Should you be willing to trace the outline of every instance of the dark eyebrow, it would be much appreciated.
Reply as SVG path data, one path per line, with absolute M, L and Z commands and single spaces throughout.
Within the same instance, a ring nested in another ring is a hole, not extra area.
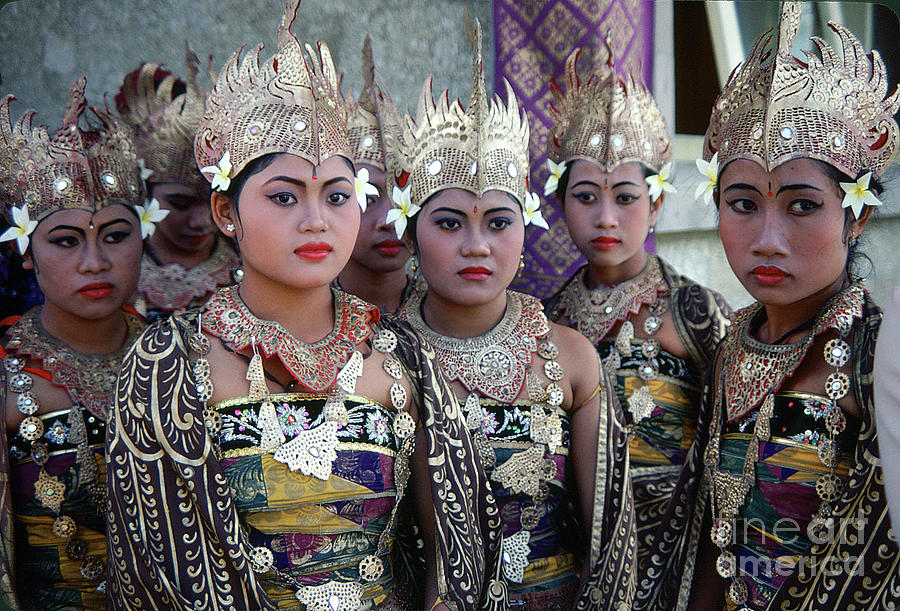
M 294 178 L 282 175 L 278 175 L 271 178 L 264 183 L 265 186 L 273 182 L 281 181 L 301 187 L 305 187 L 307 185 L 304 181 Z
M 48 231 L 48 234 L 58 230 L 69 230 L 77 233 L 83 236 L 85 235 L 85 231 L 82 228 L 73 226 L 65 225 L 59 225 L 54 227 Z
M 440 207 L 433 209 L 430 213 L 432 216 L 439 212 L 446 212 L 458 215 L 465 218 L 467 215 L 466 213 L 460 210 L 452 208 L 446 207 Z
M 626 185 L 630 185 L 635 187 L 639 187 L 639 185 L 629 180 L 624 180 L 617 183 L 612 186 L 613 189 Z
M 592 181 L 588 180 L 583 180 L 570 186 L 569 188 L 572 189 L 582 185 L 586 185 L 595 187 L 600 188 L 600 185 Z
M 347 184 L 352 184 L 350 180 L 346 177 L 342 176 L 339 176 L 328 180 L 323 183 L 324 186 L 329 186 L 337 183 L 343 181 L 349 183 Z
M 124 223 L 130 225 L 131 225 L 128 219 L 124 218 L 119 218 L 106 222 L 99 226 L 98 231 L 99 232 L 112 225 L 120 223 Z
M 497 207 L 489 209 L 485 212 L 485 214 L 489 214 L 497 212 L 505 212 L 503 211 L 514 213 L 515 211 L 510 207 L 502 206 L 504 207 Z
M 799 183 L 797 184 L 791 184 L 782 186 L 778 191 L 778 195 L 785 191 L 792 190 L 800 190 L 809 189 L 817 191 L 822 193 L 822 190 L 818 188 L 811 185 Z
M 753 191 L 757 193 L 762 194 L 755 186 L 744 183 L 735 183 L 729 186 L 723 191 L 726 192 L 733 190 L 746 190 Z

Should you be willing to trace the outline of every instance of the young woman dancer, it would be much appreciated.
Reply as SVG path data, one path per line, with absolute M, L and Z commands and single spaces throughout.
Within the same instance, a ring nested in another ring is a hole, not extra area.
M 0 375 L 0 412 L 4 420 L 0 496 L 0 587 L 5 604 L 18 609 L 103 609 L 105 605 L 106 503 L 104 435 L 122 358 L 145 324 L 132 309 L 123 309 L 136 288 L 142 251 L 142 232 L 151 226 L 146 220 L 137 158 L 128 126 L 100 110 L 92 109 L 101 125 L 86 130 L 78 125 L 86 106 L 84 78 L 71 87 L 61 129 L 48 133 L 44 127 L 32 127 L 33 111 L 11 126 L 8 95 L 0 104 L 0 200 L 11 227 L 0 240 L 15 240 L 25 268 L 34 270 L 45 301 L 22 315 L 1 321 L 0 352 L 4 367 Z
M 388 179 L 397 207 L 388 218 L 395 221 L 398 236 L 407 235 L 428 286 L 426 295 L 413 295 L 400 312 L 434 347 L 439 361 L 465 411 L 467 424 L 475 439 L 479 457 L 489 473 L 503 520 L 503 570 L 509 583 L 511 604 L 526 609 L 614 608 L 629 601 L 634 587 L 626 567 L 634 558 L 630 491 L 624 473 L 626 445 L 622 415 L 592 346 L 575 331 L 548 322 L 539 301 L 527 295 L 506 290 L 521 264 L 526 224 L 546 226 L 537 207 L 537 196 L 528 192 L 528 126 L 509 87 L 505 102 L 486 98 L 480 55 L 480 29 L 477 25 L 473 93 L 467 109 L 443 95 L 435 105 L 429 80 L 424 86 L 418 119 L 408 118 Z M 599 568 L 580 594 L 579 572 L 586 582 L 594 562 Z
M 674 190 L 668 181 L 671 170 L 670 144 L 663 118 L 650 93 L 636 79 L 617 75 L 610 61 L 579 77 L 576 64 L 581 52 L 577 50 L 566 60 L 566 92 L 554 85 L 556 122 L 548 137 L 548 153 L 552 172 L 545 193 L 555 192 L 563 206 L 570 236 L 589 262 L 547 303 L 550 319 L 577 329 L 591 341 L 615 380 L 617 394 L 633 434 L 628 448 L 638 531 L 638 556 L 640 562 L 655 548 L 652 537 L 671 495 L 696 430 L 702 384 L 715 346 L 727 327 L 727 309 L 720 295 L 681 275 L 662 259 L 645 251 L 644 242 L 653 228 L 667 192 Z
M 742 67 L 736 71 L 715 104 L 706 138 L 702 166 L 711 178 L 710 191 L 718 209 L 720 235 L 732 270 L 757 302 L 737 312 L 718 351 L 697 438 L 664 521 L 659 550 L 646 570 L 659 581 L 648 579 L 638 607 L 669 608 L 676 599 L 680 608 L 803 609 L 890 608 L 900 585 L 900 554 L 888 514 L 873 409 L 872 375 L 875 341 L 882 315 L 853 271 L 853 252 L 881 191 L 877 179 L 897 152 L 900 130 L 893 116 L 900 104 L 896 90 L 888 96 L 885 68 L 876 52 L 868 56 L 857 39 L 843 25 L 830 24 L 842 45 L 842 54 L 817 37 L 804 62 L 790 54 L 800 21 L 800 3 L 784 3 L 777 33 L 765 32 Z
M 212 221 L 209 206 L 210 186 L 198 169 L 193 157 L 193 139 L 201 119 L 208 92 L 202 89 L 198 80 L 199 60 L 189 47 L 186 51 L 187 79 L 182 81 L 158 64 L 146 63 L 126 76 L 116 97 L 116 105 L 121 117 L 132 126 L 146 184 L 151 213 L 160 219 L 154 232 L 146 240 L 135 307 L 152 319 L 204 302 L 218 287 L 232 284 L 240 263 L 231 242 L 222 235 Z
M 212 182 L 212 215 L 220 230 L 237 240 L 245 270 L 241 285 L 218 290 L 205 306 L 157 323 L 139 338 L 123 365 L 112 430 L 108 436 L 110 496 L 110 600 L 113 608 L 291 608 L 343 611 L 365 608 L 497 608 L 505 604 L 503 584 L 490 578 L 500 548 L 499 516 L 451 392 L 429 350 L 407 326 L 380 319 L 377 307 L 329 287 L 353 250 L 367 186 L 354 171 L 346 131 L 346 111 L 327 45 L 304 48 L 290 31 L 299 2 L 289 2 L 278 33 L 278 53 L 259 67 L 258 48 L 242 60 L 237 52 L 220 72 L 195 141 L 197 163 Z M 426 572 L 412 580 L 407 571 L 420 566 L 403 552 L 424 553 Z M 425 542 L 419 550 L 410 529 L 400 526 L 412 514 Z
M 385 220 L 392 203 L 386 188 L 385 172 L 390 154 L 400 130 L 401 116 L 382 84 L 376 80 L 372 51 L 371 38 L 367 36 L 363 46 L 362 63 L 365 82 L 358 101 L 352 105 L 348 114 L 348 136 L 354 152 L 354 165 L 367 172 L 369 183 L 375 188 L 367 196 L 367 204 L 362 216 L 357 242 L 350 259 L 338 278 L 338 287 L 379 306 L 382 311 L 395 312 L 408 299 L 415 287 L 415 281 L 407 275 L 406 265 L 410 257 L 409 249 L 396 236 L 392 225 Z

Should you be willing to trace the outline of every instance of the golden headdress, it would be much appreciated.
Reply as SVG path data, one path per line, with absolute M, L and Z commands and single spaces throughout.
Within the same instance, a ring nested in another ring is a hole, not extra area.
M 102 110 L 90 108 L 102 124 L 89 130 L 82 130 L 77 124 L 87 105 L 84 93 L 86 79 L 82 77 L 75 81 L 70 90 L 61 128 L 50 134 L 44 126 L 32 126 L 35 111 L 26 112 L 14 125 L 10 123 L 9 105 L 15 97 L 7 95 L 0 103 L 0 200 L 4 214 L 17 227 L 32 227 L 23 234 L 24 244 L 37 222 L 54 212 L 64 209 L 81 209 L 93 212 L 112 204 L 139 205 L 143 202 L 144 194 L 136 153 L 129 128 L 123 121 Z
M 420 204 L 436 192 L 450 188 L 462 188 L 480 196 L 488 190 L 499 190 L 511 193 L 524 207 L 528 193 L 529 153 L 529 125 L 521 113 L 512 87 L 506 82 L 506 105 L 496 96 L 489 100 L 486 95 L 482 65 L 480 24 L 476 20 L 473 65 L 473 91 L 467 109 L 463 110 L 458 100 L 451 104 L 446 91 L 435 104 L 433 100 L 431 78 L 424 83 L 416 121 L 407 115 L 395 158 L 391 161 L 388 173 L 388 190 L 393 185 L 408 190 L 409 200 L 414 204 Z
M 736 68 L 714 106 L 704 144 L 704 160 L 710 160 L 718 152 L 718 169 L 735 159 L 752 159 L 768 171 L 798 156 L 825 161 L 854 179 L 869 171 L 877 178 L 889 164 L 897 151 L 900 131 L 893 117 L 900 105 L 900 93 L 895 89 L 889 96 L 885 65 L 876 50 L 867 55 L 858 39 L 843 25 L 830 22 L 829 27 L 841 38 L 842 58 L 822 38 L 812 37 L 819 54 L 807 52 L 807 63 L 793 56 L 791 50 L 800 22 L 801 2 L 785 2 L 782 7 L 775 48 L 771 46 L 774 34 L 771 28 L 762 34 L 744 64 Z
M 261 68 L 259 62 L 260 44 L 240 60 L 243 47 L 237 50 L 221 71 L 206 104 L 206 109 L 194 142 L 195 156 L 198 165 L 206 175 L 218 168 L 224 178 L 207 176 L 215 186 L 224 186 L 252 160 L 270 153 L 292 153 L 317 165 L 336 154 L 352 158 L 352 151 L 347 138 L 345 102 L 340 92 L 338 79 L 328 47 L 323 41 L 318 44 L 318 52 L 309 45 L 303 46 L 289 30 L 296 17 L 299 0 L 288 0 L 277 34 L 278 50 Z
M 663 117 L 651 94 L 638 77 L 631 74 L 621 77 L 616 74 L 611 57 L 610 40 L 606 40 L 603 58 L 584 79 L 579 77 L 576 65 L 582 49 L 576 49 L 567 58 L 565 66 L 566 88 L 564 93 L 554 78 L 550 88 L 555 100 L 550 106 L 555 122 L 548 134 L 547 142 L 548 158 L 556 163 L 579 159 L 592 160 L 608 171 L 625 162 L 638 162 L 658 173 L 671 159 L 670 143 Z
M 126 75 L 115 100 L 120 116 L 134 128 L 135 143 L 139 156 L 143 160 L 146 176 L 156 182 L 175 182 L 187 185 L 199 184 L 205 180 L 198 170 L 194 157 L 194 137 L 203 115 L 205 102 L 208 92 L 200 87 L 198 77 L 200 61 L 196 54 L 186 44 L 186 60 L 187 74 L 184 93 L 173 96 L 176 86 L 183 85 L 176 75 L 166 72 L 159 63 L 144 63 L 135 71 Z
M 357 102 L 349 107 L 347 124 L 349 141 L 353 152 L 353 161 L 357 163 L 367 163 L 386 170 L 387 166 L 387 157 L 391 155 L 400 132 L 402 119 L 384 86 L 376 76 L 373 59 L 371 38 L 367 35 L 363 43 L 362 56 L 363 74 L 365 81 Z

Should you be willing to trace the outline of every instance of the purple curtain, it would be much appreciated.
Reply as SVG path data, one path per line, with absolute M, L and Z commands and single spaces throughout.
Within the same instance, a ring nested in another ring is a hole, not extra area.
M 530 156 L 532 161 L 530 176 L 530 188 L 541 196 L 548 173 L 546 167 L 546 137 L 552 121 L 549 108 L 552 97 L 549 90 L 550 78 L 562 78 L 566 58 L 576 46 L 585 48 L 579 65 L 587 67 L 595 62 L 607 31 L 611 36 L 617 69 L 641 69 L 645 83 L 652 83 L 653 31 L 653 0 L 493 0 L 495 38 L 495 91 L 504 92 L 503 79 L 509 80 L 529 118 L 531 130 Z M 526 236 L 525 271 L 514 283 L 514 288 L 544 299 L 552 294 L 585 262 L 568 235 L 559 202 L 551 195 L 544 199 L 541 207 L 551 230 L 528 229 Z M 651 234 L 647 246 L 653 248 Z

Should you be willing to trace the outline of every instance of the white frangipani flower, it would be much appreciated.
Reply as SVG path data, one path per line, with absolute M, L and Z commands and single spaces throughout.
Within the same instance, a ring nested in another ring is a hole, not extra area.
M 841 182 L 840 185 L 845 194 L 841 204 L 843 208 L 850 207 L 855 217 L 859 219 L 866 205 L 878 206 L 883 204 L 872 192 L 869 188 L 872 173 L 868 172 L 860 177 L 854 182 L 848 183 Z
M 418 205 L 411 203 L 411 188 L 409 185 L 401 190 L 396 184 L 393 189 L 391 198 L 395 205 L 386 215 L 386 223 L 393 223 L 398 239 L 401 239 L 406 228 L 408 219 L 414 216 L 421 209 Z
M 230 153 L 226 150 L 218 164 L 214 166 L 207 166 L 201 169 L 201 173 L 209 173 L 213 174 L 213 179 L 211 185 L 212 189 L 220 191 L 225 191 L 229 188 L 231 180 L 230 175 L 232 169 L 232 165 L 230 161 Z
M 377 197 L 379 193 L 377 188 L 369 182 L 370 175 L 368 169 L 362 167 L 358 172 L 354 180 L 354 188 L 358 203 L 363 213 L 367 207 L 367 199 L 369 195 Z
M 525 226 L 531 224 L 548 229 L 550 228 L 544 219 L 539 209 L 540 205 L 540 198 L 535 192 L 528 192 L 525 196 L 525 200 L 522 212 Z
M 708 179 L 697 186 L 695 193 L 695 199 L 699 200 L 702 198 L 708 205 L 713 203 L 713 193 L 716 187 L 717 183 L 719 169 L 718 160 L 718 153 L 715 153 L 709 162 L 702 159 L 697 159 L 696 163 L 698 170 Z
M 566 162 L 562 161 L 557 164 L 548 158 L 547 165 L 550 171 L 550 175 L 545 183 L 544 190 L 544 195 L 547 196 L 555 192 L 558 186 L 560 180 L 567 167 Z
M 671 177 L 672 161 L 662 166 L 659 173 L 649 176 L 645 179 L 649 187 L 649 195 L 651 201 L 655 201 L 665 192 L 667 193 L 676 191 L 675 187 L 667 180 Z
M 135 208 L 139 216 L 142 240 L 148 238 L 155 232 L 156 224 L 164 219 L 169 215 L 170 211 L 162 209 L 157 199 L 153 197 L 146 206 L 136 205 Z
M 11 207 L 12 222 L 12 226 L 5 231 L 0 237 L 0 242 L 15 240 L 20 254 L 24 255 L 27 249 L 30 235 L 39 223 L 30 219 L 28 212 L 28 207 L 25 203 L 21 208 L 15 207 Z

